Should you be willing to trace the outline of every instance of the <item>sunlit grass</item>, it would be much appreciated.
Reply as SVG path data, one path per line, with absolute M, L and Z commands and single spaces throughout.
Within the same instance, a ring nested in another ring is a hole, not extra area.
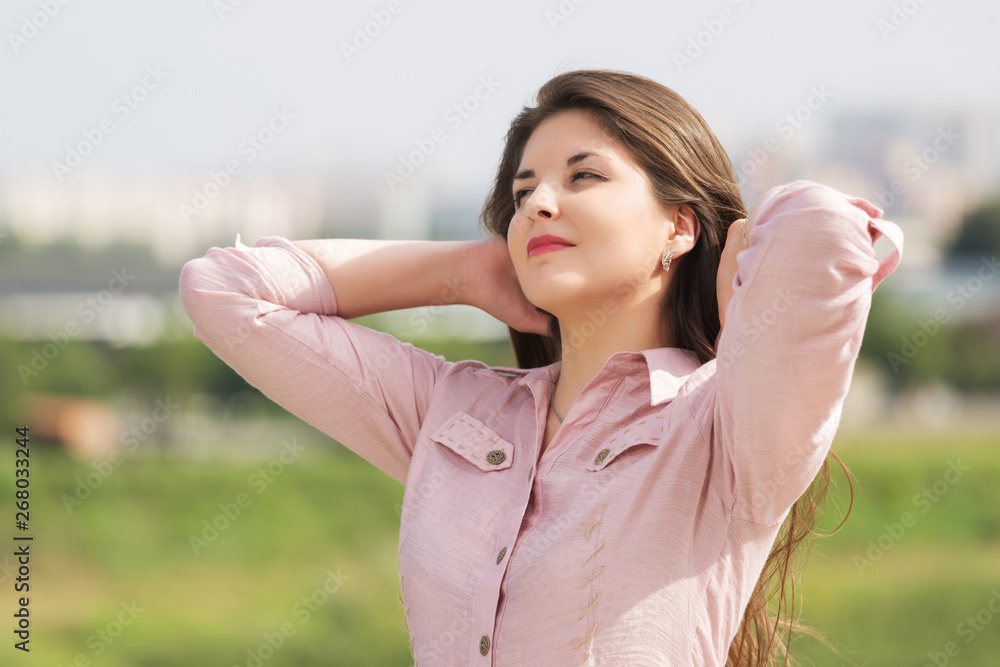
M 245 665 L 257 648 L 283 626 L 294 630 L 265 665 L 409 665 L 408 637 L 397 595 L 398 504 L 404 491 L 400 485 L 351 452 L 314 447 L 258 494 L 247 478 L 261 464 L 131 457 L 70 514 L 60 499 L 93 469 L 41 444 L 33 448 L 32 487 L 32 658 L 40 664 L 69 665 L 79 654 L 96 664 L 113 666 Z M 804 619 L 827 634 L 842 656 L 812 642 L 801 642 L 803 651 L 814 665 L 922 665 L 948 641 L 960 642 L 960 665 L 996 665 L 1000 654 L 1000 619 L 966 643 L 955 627 L 985 606 L 1000 578 L 1000 453 L 991 435 L 838 437 L 836 449 L 856 477 L 853 514 L 838 535 L 817 540 L 803 576 Z M 913 496 L 943 477 L 951 459 L 969 467 L 924 514 L 914 505 Z M 117 631 L 116 618 L 131 601 L 144 610 L 108 646 L 95 639 L 99 630 Z M 342 575 L 341 585 L 305 616 L 303 599 L 322 589 L 328 570 Z M 842 516 L 847 487 L 837 467 L 827 523 L 833 526 Z M 204 535 L 205 521 L 229 524 L 195 554 L 189 539 Z M 892 540 L 882 536 L 907 510 L 915 516 L 914 524 Z M 235 519 L 218 519 L 237 497 L 242 492 L 252 500 Z M 886 550 L 859 571 L 858 562 L 881 537 Z M 6 467 L 0 495 L 9 507 L 11 479 Z M 12 612 L 12 600 L 6 596 L 4 614 Z

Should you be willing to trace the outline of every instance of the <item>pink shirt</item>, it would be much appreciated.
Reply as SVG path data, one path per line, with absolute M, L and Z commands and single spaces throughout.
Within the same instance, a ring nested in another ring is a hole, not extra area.
M 676 347 L 615 353 L 574 402 L 543 456 L 538 460 L 550 393 L 561 363 L 534 369 L 492 368 L 474 360 L 452 362 L 337 316 L 337 297 L 317 262 L 282 236 L 263 237 L 254 246 L 216 247 L 182 267 L 179 293 L 199 339 L 265 395 L 405 484 L 399 547 L 400 588 L 415 661 L 421 665 L 725 665 L 727 650 L 783 518 L 817 472 L 833 439 L 860 346 L 874 288 L 899 262 L 903 233 L 872 204 L 810 181 L 795 181 L 765 194 L 739 264 L 717 359 L 701 365 L 693 353 Z M 879 262 L 872 244 L 883 233 L 896 245 L 892 255 Z

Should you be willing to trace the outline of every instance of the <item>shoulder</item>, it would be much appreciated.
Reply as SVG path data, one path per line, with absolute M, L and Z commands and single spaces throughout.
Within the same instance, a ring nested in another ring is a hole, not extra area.
M 710 433 L 716 400 L 717 378 L 717 359 L 712 359 L 700 366 L 688 376 L 678 392 L 677 402 L 683 405 L 685 411 L 691 416 L 692 420 L 706 439 L 710 439 Z
M 685 380 L 678 393 L 679 398 L 689 397 L 697 394 L 714 385 L 717 367 L 717 359 L 711 359 L 700 366 L 689 374 Z

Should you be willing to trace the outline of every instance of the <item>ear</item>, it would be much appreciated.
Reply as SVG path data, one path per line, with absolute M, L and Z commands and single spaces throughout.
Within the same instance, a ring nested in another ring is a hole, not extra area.
M 677 254 L 683 254 L 694 248 L 700 234 L 700 223 L 694 209 L 689 205 L 685 204 L 675 207 L 673 215 L 674 221 L 674 232 L 668 239 L 668 243 L 675 248 Z

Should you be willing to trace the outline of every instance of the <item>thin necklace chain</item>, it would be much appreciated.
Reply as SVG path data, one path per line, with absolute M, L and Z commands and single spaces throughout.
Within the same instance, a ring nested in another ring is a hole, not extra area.
M 550 395 L 550 407 L 552 408 L 560 422 L 562 424 L 564 420 L 562 416 L 556 407 L 554 403 L 554 397 L 556 386 L 555 382 Z

